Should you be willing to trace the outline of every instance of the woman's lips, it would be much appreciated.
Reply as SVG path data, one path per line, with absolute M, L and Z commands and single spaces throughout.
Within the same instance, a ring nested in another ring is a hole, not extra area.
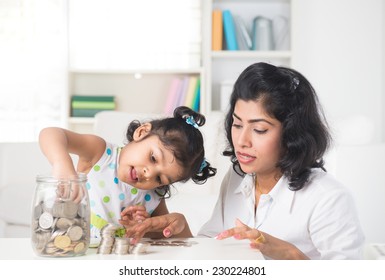
M 238 152 L 236 153 L 238 161 L 242 164 L 248 164 L 254 161 L 256 158 L 255 156 L 251 156 L 251 155 L 244 153 Z

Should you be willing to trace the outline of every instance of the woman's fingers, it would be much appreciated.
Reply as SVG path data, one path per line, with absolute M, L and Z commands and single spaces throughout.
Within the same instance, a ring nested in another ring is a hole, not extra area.
M 235 222 L 236 226 L 236 227 L 226 230 L 218 234 L 215 238 L 220 240 L 235 236 L 236 235 L 238 235 L 242 233 L 250 230 L 250 227 L 243 223 L 238 219 L 237 218 Z

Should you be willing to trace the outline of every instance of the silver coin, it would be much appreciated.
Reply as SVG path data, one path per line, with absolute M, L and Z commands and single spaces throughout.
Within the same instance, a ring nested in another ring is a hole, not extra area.
M 34 219 L 38 219 L 43 212 L 43 209 L 42 202 L 41 202 L 35 206 L 34 209 L 33 213 Z
M 149 243 L 144 242 L 140 242 L 136 244 L 136 245 L 131 248 L 130 253 L 133 254 L 143 254 L 147 253 L 147 250 L 150 245 Z
M 39 220 L 39 226 L 44 229 L 46 229 L 50 228 L 53 224 L 54 220 L 52 215 L 51 214 L 47 212 L 44 212 L 40 215 Z
M 67 235 L 70 237 L 71 241 L 76 241 L 80 240 L 83 235 L 83 229 L 79 226 L 71 226 L 67 231 Z
M 75 223 L 71 220 L 67 218 L 59 218 L 56 223 L 56 227 L 59 229 L 63 230 L 67 230 L 68 228 L 74 224 Z

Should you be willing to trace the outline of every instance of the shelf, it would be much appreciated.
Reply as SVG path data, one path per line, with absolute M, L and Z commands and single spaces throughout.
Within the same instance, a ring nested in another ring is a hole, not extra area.
M 273 58 L 290 59 L 291 57 L 291 52 L 289 51 L 212 51 L 212 58 L 265 58 Z
M 279 44 L 275 50 L 236 50 L 232 51 L 226 50 L 212 51 L 211 46 L 212 31 L 210 28 L 205 34 L 205 38 L 211 43 L 206 45 L 209 50 L 205 51 L 204 61 L 204 65 L 207 65 L 206 84 L 206 94 L 210 99 L 210 105 L 211 111 L 220 111 L 225 110 L 228 93 L 231 92 L 232 83 L 234 82 L 243 70 L 251 64 L 257 62 L 267 62 L 275 65 L 290 66 L 292 62 L 291 39 L 291 21 L 292 15 L 291 0 L 212 0 L 211 5 L 207 5 L 206 9 L 210 9 L 206 14 L 208 18 L 206 21 L 211 26 L 213 10 L 229 10 L 234 18 L 236 16 L 242 19 L 249 34 L 252 29 L 253 21 L 256 16 L 262 16 L 271 20 L 276 25 L 278 29 L 272 29 L 276 34 L 280 34 Z M 225 42 L 225 35 L 221 39 Z
M 90 117 L 70 117 L 68 121 L 69 121 L 70 124 L 93 124 L 94 122 L 94 118 Z
M 178 74 L 198 74 L 202 72 L 202 68 L 186 69 L 174 69 L 158 70 L 154 69 L 154 70 L 143 69 L 131 70 L 109 69 L 86 69 L 72 68 L 68 71 L 72 73 L 85 74 L 139 74 L 137 73 L 144 74 L 167 74 L 171 75 Z

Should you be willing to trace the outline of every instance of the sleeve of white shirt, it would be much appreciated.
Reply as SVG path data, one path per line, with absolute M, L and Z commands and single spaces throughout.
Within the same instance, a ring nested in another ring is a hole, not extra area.
M 360 226 L 354 201 L 352 195 L 347 189 L 342 188 L 338 188 L 334 191 L 330 191 L 329 196 L 324 196 L 322 200 L 315 206 L 314 211 L 310 218 L 309 228 L 312 240 L 321 255 L 321 259 L 362 259 L 363 253 L 364 236 Z
M 229 181 L 230 175 L 232 171 L 232 167 L 231 166 L 222 181 L 220 191 L 215 207 L 213 211 L 210 219 L 202 226 L 197 235 L 199 237 L 215 237 L 219 233 L 225 230 L 224 228 L 223 205 L 224 197 L 227 192 L 227 189 L 229 185 Z

